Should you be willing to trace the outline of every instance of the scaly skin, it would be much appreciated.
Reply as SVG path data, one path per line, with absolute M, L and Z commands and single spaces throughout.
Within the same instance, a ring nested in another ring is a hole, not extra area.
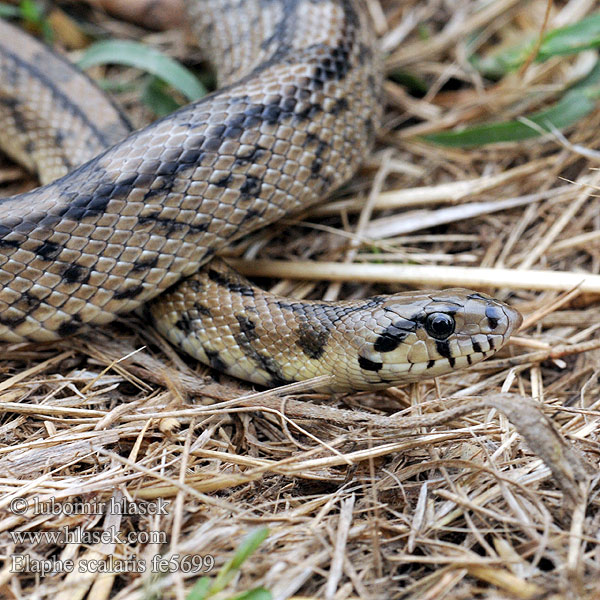
M 381 77 L 375 40 L 360 0 L 190 0 L 188 8 L 206 51 L 216 64 L 222 89 L 119 141 L 129 129 L 126 120 L 72 68 L 20 33 L 17 43 L 0 44 L 0 78 L 8 82 L 10 92 L 3 92 L 0 144 L 6 137 L 20 140 L 10 153 L 29 167 L 41 170 L 46 181 L 70 169 L 70 173 L 37 190 L 0 201 L 0 340 L 49 340 L 76 333 L 88 325 L 106 323 L 171 289 L 148 308 L 157 326 L 169 339 L 207 363 L 260 384 L 273 384 L 334 372 L 333 390 L 380 387 L 444 372 L 480 360 L 500 346 L 521 321 L 515 310 L 469 291 L 380 298 L 336 305 L 274 299 L 242 282 L 221 263 L 198 270 L 234 239 L 314 203 L 350 177 L 372 143 L 380 112 Z M 456 329 L 444 339 L 432 339 L 423 318 L 440 298 Z M 415 324 L 412 330 L 395 330 L 394 314 Z M 34 126 L 33 112 L 44 114 L 45 134 Z M 266 343 L 275 330 L 276 345 Z M 491 348 L 481 349 L 485 337 Z

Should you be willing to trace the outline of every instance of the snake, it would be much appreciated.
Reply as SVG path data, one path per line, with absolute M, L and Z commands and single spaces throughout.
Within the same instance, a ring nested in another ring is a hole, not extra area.
M 12 158 L 39 175 L 41 187 L 0 200 L 0 340 L 9 343 L 50 341 L 81 333 L 136 310 L 171 343 L 209 367 L 265 387 L 327 376 L 320 388 L 331 392 L 378 389 L 441 375 L 475 364 L 498 351 L 523 322 L 518 310 L 473 290 L 414 291 L 336 302 L 279 297 L 260 289 L 229 267 L 219 254 L 245 235 L 316 203 L 349 180 L 373 145 L 382 110 L 382 59 L 364 0 L 187 0 L 190 22 L 204 53 L 217 70 L 218 90 L 136 131 L 113 102 L 65 58 L 7 22 L 0 25 L 0 146 Z

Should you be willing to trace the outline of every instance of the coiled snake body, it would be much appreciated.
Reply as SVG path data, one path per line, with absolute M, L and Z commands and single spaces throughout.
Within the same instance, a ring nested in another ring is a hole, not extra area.
M 332 390 L 369 389 L 436 375 L 478 362 L 501 347 L 522 319 L 516 310 L 483 295 L 463 290 L 401 294 L 340 303 L 291 300 L 266 294 L 212 257 L 237 238 L 315 202 L 350 177 L 372 143 L 379 116 L 381 80 L 374 38 L 360 0 L 190 0 L 188 7 L 203 46 L 218 69 L 221 90 L 131 135 L 126 119 L 83 76 L 38 43 L 3 23 L 0 28 L 0 144 L 16 159 L 39 172 L 45 187 L 0 201 L 0 339 L 11 342 L 49 340 L 76 333 L 91 324 L 103 324 L 162 295 L 147 306 L 147 313 L 167 338 L 207 364 L 256 383 L 272 385 L 330 373 Z

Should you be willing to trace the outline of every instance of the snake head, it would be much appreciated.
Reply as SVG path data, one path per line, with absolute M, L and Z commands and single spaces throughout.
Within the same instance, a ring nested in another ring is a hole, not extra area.
M 429 291 L 389 296 L 372 314 L 371 322 L 376 321 L 369 329 L 361 328 L 360 336 L 363 342 L 358 349 L 358 369 L 361 379 L 368 383 L 362 389 L 395 385 L 441 375 L 475 364 L 496 353 L 507 341 L 511 334 L 519 328 L 522 322 L 522 316 L 517 310 L 484 294 L 463 289 L 448 289 L 441 291 Z M 345 374 L 337 376 L 343 378 Z

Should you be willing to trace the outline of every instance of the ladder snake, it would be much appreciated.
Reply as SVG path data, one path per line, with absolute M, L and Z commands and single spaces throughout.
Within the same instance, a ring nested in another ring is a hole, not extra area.
M 0 341 L 47 341 L 71 335 L 143 306 L 144 314 L 167 339 L 210 366 L 258 384 L 275 385 L 330 374 L 329 390 L 374 389 L 442 374 L 475 363 L 496 352 L 521 323 L 520 313 L 503 303 L 470 290 L 421 291 L 342 302 L 292 300 L 263 292 L 229 268 L 217 255 L 236 239 L 318 201 L 350 178 L 372 144 L 380 116 L 382 76 L 375 38 L 362 0 L 188 0 L 188 10 L 200 44 L 217 69 L 220 87 L 216 92 L 134 133 L 118 109 L 69 63 L 23 33 L 4 23 L 0 24 L 0 146 L 16 160 L 38 173 L 43 187 L 0 200 Z

